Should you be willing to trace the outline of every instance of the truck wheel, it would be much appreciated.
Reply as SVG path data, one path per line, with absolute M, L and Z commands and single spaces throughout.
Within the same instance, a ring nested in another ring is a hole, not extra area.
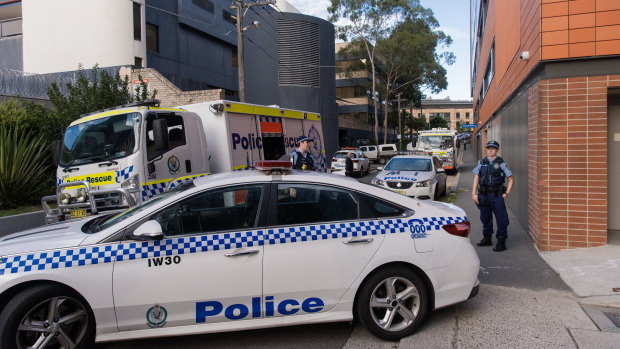
M 10 300 L 0 315 L 0 347 L 8 349 L 18 348 L 23 349 L 32 347 L 41 348 L 47 347 L 52 348 L 60 347 L 65 348 L 89 348 L 93 345 L 95 334 L 95 324 L 92 312 L 83 298 L 74 292 L 57 285 L 48 284 L 30 287 L 20 292 Z
M 425 286 L 416 273 L 402 265 L 380 270 L 371 276 L 360 288 L 357 306 L 357 313 L 361 322 L 369 332 L 382 339 L 386 340 L 395 341 L 412 334 L 422 323 L 428 310 L 428 294 Z

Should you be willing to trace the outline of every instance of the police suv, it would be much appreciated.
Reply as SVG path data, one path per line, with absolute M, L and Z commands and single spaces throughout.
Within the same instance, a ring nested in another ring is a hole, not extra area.
M 4 237 L 0 241 L 0 348 L 88 348 L 92 342 L 192 334 L 322 322 L 347 321 L 357 317 L 375 336 L 394 341 L 413 333 L 421 324 L 429 311 L 467 300 L 477 293 L 479 260 L 468 238 L 470 227 L 464 211 L 453 205 L 415 200 L 341 176 L 285 170 L 291 162 L 256 162 L 258 170 L 212 175 L 182 184 L 120 214 L 104 215 L 54 224 Z
M 441 163 L 435 156 L 425 155 L 406 155 L 393 157 L 384 168 L 378 167 L 380 171 L 375 178 L 371 180 L 371 184 L 391 190 L 403 195 L 420 199 L 431 199 L 436 200 L 441 196 L 446 195 L 447 181 L 447 177 L 445 171 Z

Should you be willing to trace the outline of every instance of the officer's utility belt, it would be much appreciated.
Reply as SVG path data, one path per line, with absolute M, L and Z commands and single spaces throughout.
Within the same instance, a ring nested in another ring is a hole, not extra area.
M 478 193 L 482 195 L 485 195 L 489 193 L 502 194 L 506 192 L 506 187 L 502 185 L 494 186 L 489 186 L 479 185 L 478 188 Z

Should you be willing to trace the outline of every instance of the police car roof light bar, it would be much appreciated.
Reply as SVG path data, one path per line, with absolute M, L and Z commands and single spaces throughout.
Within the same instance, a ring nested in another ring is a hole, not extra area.
M 267 175 L 271 171 L 283 171 L 292 170 L 292 164 L 290 161 L 268 160 L 261 161 L 254 161 L 254 168 L 258 170 L 264 171 L 268 171 Z
M 471 225 L 469 221 L 465 221 L 465 222 L 443 225 L 442 228 L 447 232 L 452 235 L 458 236 L 461 237 L 469 237 L 470 231 L 470 225 Z

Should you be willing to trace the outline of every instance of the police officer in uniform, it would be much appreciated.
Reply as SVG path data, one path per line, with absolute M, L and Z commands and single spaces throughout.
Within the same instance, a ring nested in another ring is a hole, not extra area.
M 498 252 L 506 250 L 507 228 L 509 221 L 504 201 L 511 192 L 514 182 L 512 174 L 506 163 L 502 158 L 496 155 L 500 144 L 496 141 L 490 141 L 486 144 L 487 156 L 479 162 L 473 171 L 475 175 L 473 184 L 472 197 L 473 201 L 477 204 L 480 210 L 480 216 L 483 226 L 483 238 L 476 246 L 488 246 L 492 245 L 493 226 L 493 215 L 495 215 L 498 227 L 496 236 L 497 238 L 497 243 L 493 250 Z M 507 187 L 503 185 L 507 179 L 508 182 Z
M 310 152 L 310 142 L 314 141 L 313 139 L 302 135 L 298 140 L 300 146 L 296 150 L 291 153 L 293 164 L 293 169 L 301 170 L 306 171 L 315 171 L 317 168 L 316 161 L 314 157 Z

